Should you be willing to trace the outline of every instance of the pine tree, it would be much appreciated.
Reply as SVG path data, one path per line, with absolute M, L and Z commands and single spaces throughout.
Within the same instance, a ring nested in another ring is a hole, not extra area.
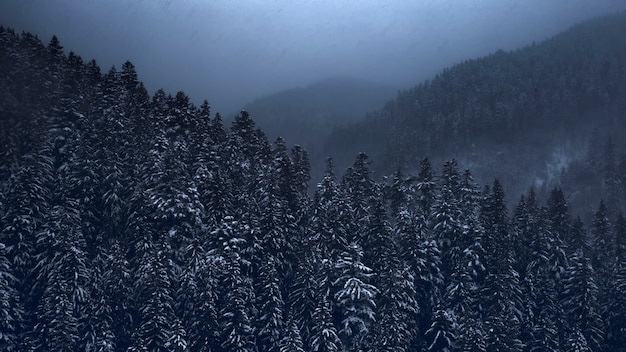
M 94 259 L 89 264 L 90 273 L 89 292 L 89 299 L 85 309 L 85 313 L 78 322 L 79 328 L 83 336 L 80 342 L 80 349 L 88 351 L 112 352 L 116 350 L 117 344 L 117 339 L 114 332 L 114 322 L 113 311 L 111 303 L 112 299 L 111 294 L 109 290 L 112 283 L 111 270 L 111 265 L 114 258 L 104 248 L 100 248 Z
M 590 258 L 592 252 L 582 220 L 579 216 L 573 220 L 570 238 L 571 238 L 569 248 L 575 252 L 581 250 L 584 257 Z
M 547 213 L 552 234 L 555 240 L 561 248 L 565 249 L 566 253 L 569 253 L 568 247 L 571 239 L 569 236 L 571 229 L 571 223 L 572 223 L 568 205 L 562 190 L 558 188 L 554 188 L 551 192 L 547 202 Z
M 187 349 L 186 332 L 175 313 L 174 298 L 170 274 L 172 263 L 168 255 L 169 251 L 166 242 L 162 239 L 152 243 L 145 241 L 145 247 L 140 249 L 138 253 L 140 257 L 139 267 L 136 273 L 135 290 L 137 307 L 139 315 L 137 325 L 132 337 L 133 341 L 130 351 L 149 351 L 153 352 L 170 351 L 183 351 Z
M 513 252 L 511 246 L 511 237 L 506 206 L 504 202 L 504 192 L 499 182 L 495 179 L 491 193 L 487 198 L 483 210 L 483 225 L 485 229 L 484 250 L 488 254 L 485 258 L 485 267 L 487 271 L 482 301 L 486 335 L 485 342 L 488 351 L 493 350 L 522 351 L 523 345 L 519 339 L 520 319 L 519 308 L 521 301 L 521 296 L 518 273 L 514 270 Z
M 261 130 L 257 129 L 255 124 L 248 112 L 242 111 L 233 121 L 227 144 L 227 159 L 230 176 L 237 194 L 236 198 L 242 198 L 244 194 L 252 194 L 256 188 L 255 180 L 257 174 L 261 173 L 260 166 L 265 164 L 270 156 L 271 149 L 266 137 Z M 237 199 L 239 203 L 235 204 L 235 208 L 243 208 L 245 211 L 244 203 Z
M 415 299 L 419 306 L 419 310 L 415 328 L 416 342 L 418 346 L 422 337 L 431 324 L 432 313 L 434 309 L 435 300 L 435 296 L 443 282 L 443 278 L 440 271 L 440 254 L 436 242 L 428 238 L 428 231 L 426 227 L 426 221 L 423 216 L 413 215 L 407 208 L 399 212 L 394 229 L 395 235 L 401 247 L 401 251 L 400 256 L 406 264 L 408 264 L 414 276 L 414 281 L 413 285 L 416 291 Z
M 203 221 L 206 225 L 212 228 L 217 227 L 225 217 L 234 215 L 235 196 L 233 186 L 233 182 L 230 176 L 225 159 L 224 152 L 219 150 L 224 145 L 215 146 L 216 150 L 210 150 L 208 155 L 201 156 L 196 163 L 196 168 L 193 175 L 194 182 L 197 186 L 199 200 L 205 209 Z
M 395 246 L 392 239 L 392 230 L 387 220 L 387 215 L 382 202 L 380 198 L 373 199 L 369 209 L 369 214 L 366 220 L 362 241 L 364 250 L 363 261 L 377 273 L 375 283 L 376 284 L 382 280 L 382 271 L 388 267 L 389 261 L 395 254 Z
M 116 342 L 117 349 L 127 349 L 132 343 L 131 339 L 133 331 L 133 323 L 137 318 L 137 313 L 135 308 L 134 287 L 134 279 L 130 264 L 127 258 L 129 252 L 135 253 L 122 247 L 120 240 L 112 242 L 108 251 L 108 255 L 103 264 L 106 270 L 103 274 L 104 287 L 99 287 L 98 290 L 102 289 L 109 300 L 108 304 L 111 310 L 112 326 Z M 102 307 L 106 309 L 106 301 Z
M 224 284 L 224 288 L 228 290 L 226 293 L 226 301 L 224 306 L 220 312 L 220 326 L 222 342 L 221 348 L 225 351 L 248 352 L 257 350 L 254 327 L 252 323 L 252 319 L 254 312 L 250 310 L 249 306 L 254 294 L 248 279 L 242 276 L 240 259 L 236 252 L 232 252 L 227 259 L 228 271 Z
M 388 203 L 389 213 L 390 217 L 395 218 L 400 210 L 408 207 L 410 195 L 409 185 L 410 181 L 405 178 L 400 167 L 397 170 L 394 174 L 391 183 L 383 188 L 383 197 Z
M 480 191 L 474 183 L 471 173 L 467 169 L 462 176 L 460 188 L 460 198 L 459 205 L 461 216 L 462 229 L 460 237 L 457 241 L 458 260 L 453 263 L 452 273 L 446 290 L 445 301 L 450 310 L 458 317 L 457 324 L 459 329 L 456 333 L 457 337 L 455 348 L 466 350 L 480 351 L 486 349 L 484 338 L 485 333 L 480 316 L 480 295 L 486 272 L 483 262 L 486 255 L 483 245 L 484 230 L 480 221 Z
M 520 340 L 527 342 L 527 351 L 533 348 L 532 344 L 534 339 L 533 332 L 537 324 L 533 321 L 535 309 L 533 309 L 536 290 L 534 286 L 536 278 L 535 276 L 536 272 L 529 272 L 530 265 L 538 258 L 537 247 L 533 246 L 534 241 L 541 230 L 539 225 L 540 221 L 539 216 L 540 212 L 538 208 L 535 192 L 532 187 L 526 196 L 523 195 L 515 209 L 512 221 L 512 229 L 514 238 L 515 256 L 515 268 L 520 276 L 520 284 L 523 295 L 522 300 L 522 318 L 520 332 Z
M 598 278 L 596 282 L 599 290 L 598 295 L 598 299 L 600 303 L 600 313 L 605 321 L 608 320 L 608 316 L 611 314 L 610 309 L 610 288 L 615 277 L 617 263 L 615 262 L 614 241 L 611 225 L 608 218 L 608 210 L 602 200 L 597 210 L 594 215 L 592 224 L 591 235 L 593 246 L 592 261 L 591 263 Z
M 263 252 L 262 257 L 273 256 L 275 260 L 280 281 L 279 286 L 283 287 L 283 283 L 292 279 L 293 275 L 293 264 L 296 260 L 294 245 L 299 241 L 297 220 L 292 214 L 297 213 L 299 206 L 299 196 L 296 191 L 293 176 L 293 166 L 289 157 L 283 141 L 279 138 L 276 142 L 271 163 L 259 176 L 257 194 L 257 201 L 260 205 L 261 211 L 259 225 L 261 245 Z
M 297 325 L 294 321 L 287 321 L 287 333 L 280 343 L 280 352 L 305 352 L 303 345 L 302 339 L 301 339 Z
M 617 269 L 614 283 L 611 290 L 610 307 L 611 308 L 610 313 L 607 318 L 604 319 L 605 323 L 605 341 L 604 350 L 620 349 L 626 342 L 626 263 L 622 262 Z
M 364 265 L 361 261 L 363 254 L 362 250 L 357 244 L 352 244 L 348 246 L 349 252 L 344 252 L 336 264 L 336 269 L 340 272 L 340 276 L 333 284 L 335 287 L 334 299 L 340 312 L 341 329 L 339 331 L 344 349 L 348 351 L 357 351 L 361 348 L 367 334 L 371 325 L 376 319 L 375 306 L 375 299 L 379 291 L 376 287 L 368 283 L 373 275 L 372 269 Z
M 320 282 L 316 275 L 316 270 L 319 270 L 318 264 L 321 260 L 319 253 L 314 254 L 309 251 L 307 251 L 303 258 L 299 262 L 296 268 L 296 274 L 297 280 L 294 280 L 289 293 L 289 301 L 290 311 L 295 324 L 297 325 L 303 342 L 308 345 L 313 332 L 311 331 L 316 324 L 312 318 L 316 307 L 316 294 L 319 290 L 318 286 Z M 323 273 L 328 274 L 328 272 Z
M 37 284 L 35 268 L 38 261 L 37 255 L 36 234 L 43 231 L 49 216 L 53 178 L 52 161 L 48 147 L 38 152 L 34 151 L 19 158 L 6 185 L 6 190 L 2 190 L 0 221 L 0 240 L 5 246 L 5 255 L 10 264 L 12 274 L 15 278 L 14 286 L 18 293 L 24 309 L 22 317 L 23 327 L 18 333 L 21 344 L 18 349 L 26 349 L 31 348 L 30 343 L 31 332 L 36 322 L 36 312 L 41 290 L 33 291 L 32 287 Z
M 80 230 L 80 216 L 74 200 L 66 199 L 65 204 L 53 206 L 45 230 L 37 235 L 37 243 L 40 249 L 37 282 L 34 291 L 41 295 L 37 309 L 37 323 L 33 332 L 33 343 L 36 350 L 75 350 L 81 337 L 78 328 L 78 321 L 85 312 L 88 296 L 89 271 L 87 267 L 85 250 L 86 246 Z
M 368 343 L 371 349 L 378 351 L 411 351 L 419 332 L 416 327 L 419 311 L 419 305 L 416 300 L 417 294 L 414 284 L 415 280 L 414 274 L 411 268 L 393 253 L 387 260 L 385 271 L 379 274 L 379 286 L 381 290 L 378 300 L 377 311 L 378 319 L 370 336 Z
M 257 338 L 259 350 L 268 351 L 279 352 L 281 348 L 281 342 L 287 331 L 285 320 L 285 305 L 282 296 L 279 273 L 279 268 L 278 259 L 270 255 L 265 260 L 261 265 L 259 269 L 259 294 L 258 298 L 259 316 L 256 323 L 259 328 Z
M 362 236 L 367 232 L 369 211 L 371 205 L 376 197 L 377 189 L 376 185 L 370 175 L 368 156 L 364 153 L 359 153 L 356 158 L 352 166 L 344 173 L 341 183 L 341 187 L 349 205 L 355 221 L 351 224 L 350 232 L 352 235 L 347 241 L 354 242 L 360 245 L 365 249 L 366 245 Z
M 208 251 L 202 246 L 199 234 L 186 248 L 187 265 L 182 274 L 177 294 L 177 311 L 187 335 L 187 342 L 189 351 L 215 351 L 220 349 L 218 319 L 218 288 L 220 281 L 220 276 L 225 267 L 224 258 L 214 251 Z
M 242 271 L 242 263 L 243 259 L 239 252 L 240 246 L 244 241 L 235 237 L 224 243 L 224 247 L 226 270 L 223 283 L 221 285 L 223 289 L 223 301 L 220 306 L 219 317 L 219 323 L 221 343 L 221 347 L 223 351 L 232 352 L 252 352 L 257 351 L 257 345 L 255 337 L 255 331 L 252 320 L 256 313 L 254 305 L 252 304 L 255 300 L 252 284 Z
M 592 226 L 592 237 L 594 253 L 593 256 L 593 266 L 604 279 L 608 279 L 611 272 L 615 257 L 613 253 L 614 249 L 613 236 L 611 226 L 608 217 L 608 210 L 603 201 L 601 201 L 597 210 L 594 215 Z M 605 289 L 605 282 L 600 282 L 601 289 Z
M 597 300 L 597 296 L 598 290 L 594 280 L 594 272 L 590 260 L 584 256 L 581 248 L 578 248 L 574 254 L 570 258 L 564 286 L 563 299 L 563 305 L 569 324 L 569 331 L 570 337 L 568 341 L 574 340 L 579 341 L 584 339 L 585 344 L 590 351 L 600 351 L 603 337 L 603 327 Z
M 331 292 L 333 283 L 331 277 L 333 270 L 332 261 L 323 259 L 318 261 L 318 268 L 314 277 L 316 287 L 312 294 L 315 306 L 311 316 L 310 350 L 322 352 L 337 352 L 342 350 L 342 343 L 339 337 L 339 333 L 333 321 L 333 310 Z
M 311 225 L 310 221 L 312 208 L 311 207 L 312 203 L 309 197 L 310 167 L 310 163 L 308 154 L 306 150 L 300 146 L 297 145 L 292 148 L 291 152 L 292 166 L 293 170 L 292 179 L 293 188 L 295 192 L 295 204 L 291 205 L 291 214 L 293 214 L 296 233 L 291 243 L 294 247 L 296 256 L 299 254 L 297 248 L 303 248 L 306 241 L 310 234 L 309 229 Z
M 197 188 L 183 161 L 188 151 L 186 142 L 182 140 L 171 142 L 167 136 L 160 134 L 156 139 L 146 158 L 138 167 L 142 178 L 139 183 L 131 202 L 131 217 L 130 222 L 135 231 L 151 231 L 156 238 L 167 238 L 168 243 L 167 247 L 175 265 L 182 265 L 186 262 L 183 256 L 184 250 L 194 236 L 194 229 L 202 227 L 202 215 L 204 211 Z
M 436 183 L 434 180 L 434 171 L 432 165 L 429 160 L 426 158 L 421 161 L 419 175 L 418 173 L 416 188 L 418 192 L 418 202 L 421 212 L 425 217 L 431 214 L 431 208 L 435 201 L 436 189 Z
M 16 286 L 16 279 L 12 272 L 10 263 L 6 257 L 6 248 L 4 244 L 0 242 L 0 331 L 3 331 L 0 335 L 0 350 L 11 352 L 19 350 L 20 343 L 18 339 L 18 334 L 23 327 L 23 316 L 24 312 Z
M 456 317 L 439 305 L 438 305 L 434 311 L 432 324 L 425 334 L 426 343 L 424 351 L 432 351 L 449 352 L 453 350 L 453 346 L 456 338 L 453 331 L 457 330 L 455 319 Z
M 552 235 L 547 214 L 547 209 L 542 209 L 539 213 L 531 241 L 532 260 L 527 267 L 524 282 L 524 290 L 530 309 L 526 314 L 529 318 L 527 332 L 529 341 L 527 345 L 531 351 L 540 350 L 548 348 L 557 350 L 563 348 L 562 343 L 564 328 L 566 326 L 565 313 L 561 305 L 559 294 L 562 290 L 562 277 L 567 265 L 566 255 L 557 238 Z
M 445 183 L 441 190 L 433 207 L 429 222 L 432 225 L 430 233 L 432 239 L 436 241 L 439 250 L 441 254 L 441 269 L 444 277 L 449 277 L 454 263 L 458 261 L 462 250 L 457 246 L 460 245 L 462 227 L 461 220 L 461 215 L 456 198 L 452 191 Z
M 311 227 L 313 231 L 313 236 L 312 240 L 313 246 L 320 248 L 322 253 L 327 253 L 327 257 L 333 260 L 346 249 L 349 235 L 349 226 L 352 220 L 350 210 L 338 186 L 335 181 L 333 162 L 329 157 L 326 162 L 326 170 L 322 182 L 318 184 L 314 201 L 311 223 Z
M 614 229 L 616 264 L 612 271 L 610 280 L 608 280 L 608 287 L 605 288 L 604 296 L 606 301 L 602 302 L 600 297 L 598 301 L 603 305 L 607 311 L 603 318 L 605 324 L 604 329 L 605 334 L 604 343 L 604 350 L 615 350 L 620 348 L 626 344 L 626 257 L 624 253 L 626 246 L 626 221 L 620 212 L 615 223 Z M 600 279 L 599 273 L 597 276 Z

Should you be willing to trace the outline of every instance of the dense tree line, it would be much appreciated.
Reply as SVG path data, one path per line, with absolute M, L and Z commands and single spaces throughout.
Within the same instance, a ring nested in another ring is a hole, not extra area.
M 56 37 L 47 46 L 34 36 L 0 28 L 0 139 L 0 351 L 534 351 L 546 349 L 565 351 L 616 351 L 626 346 L 626 219 L 609 204 L 600 203 L 589 226 L 571 215 L 565 194 L 557 187 L 543 200 L 530 189 L 510 213 L 499 181 L 480 189 L 469 171 L 461 171 L 454 160 L 446 162 L 437 173 L 427 158 L 417 165 L 418 173 L 405 176 L 401 170 L 379 183 L 373 178 L 368 157 L 361 152 L 339 179 L 331 158 L 313 196 L 309 196 L 309 166 L 307 152 L 299 146 L 289 149 L 281 138 L 270 143 L 245 110 L 226 128 L 219 114 L 212 115 L 207 101 L 197 108 L 182 91 L 173 96 L 159 90 L 150 97 L 130 62 L 102 74 L 95 61 L 85 62 L 73 52 L 66 55 Z

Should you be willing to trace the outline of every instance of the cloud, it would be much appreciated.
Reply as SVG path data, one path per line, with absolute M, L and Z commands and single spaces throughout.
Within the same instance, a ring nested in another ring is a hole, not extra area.
M 500 48 L 511 49 L 548 37 L 583 19 L 626 8 L 626 4 L 616 0 L 432 0 L 428 1 L 368 0 L 204 0 L 157 1 L 93 0 L 61 0 L 57 1 L 32 0 L 0 3 L 0 24 L 36 33 L 46 42 L 52 34 L 58 35 L 66 49 L 75 51 L 87 59 L 96 58 L 104 70 L 130 59 L 137 67 L 141 78 L 151 91 L 161 87 L 169 91 L 185 90 L 196 103 L 206 98 L 219 110 L 230 113 L 256 97 L 293 86 L 304 85 L 329 76 L 356 76 L 395 85 L 402 88 L 416 84 L 446 66 L 464 59 L 487 54 Z

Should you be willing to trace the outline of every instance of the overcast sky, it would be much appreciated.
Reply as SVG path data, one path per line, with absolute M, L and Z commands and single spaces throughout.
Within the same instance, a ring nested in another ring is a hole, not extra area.
M 461 60 L 485 55 L 499 49 L 509 50 L 553 35 L 582 20 L 626 8 L 626 1 L 618 0 L 157 0 L 0 0 L 0 25 L 37 34 L 46 44 L 55 33 L 68 53 L 71 49 L 86 60 L 95 58 L 105 72 L 113 65 L 119 68 L 124 61 L 131 59 L 150 92 L 162 87 L 172 93 L 182 89 L 197 103 L 207 98 L 214 108 L 224 113 L 235 111 L 255 98 L 287 88 L 307 85 L 317 80 L 333 76 L 352 76 L 390 84 L 398 88 L 408 88 L 428 78 L 443 68 Z

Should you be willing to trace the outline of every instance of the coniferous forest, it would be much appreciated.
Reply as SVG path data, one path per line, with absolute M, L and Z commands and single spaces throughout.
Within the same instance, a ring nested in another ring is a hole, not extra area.
M 510 52 L 500 50 L 488 56 L 465 61 L 445 69 L 433 78 L 401 93 L 367 118 L 345 127 L 336 129 L 326 145 L 327 154 L 334 156 L 337 164 L 347 167 L 357 152 L 364 151 L 376 161 L 372 166 L 376 173 L 389 174 L 399 163 L 411 169 L 414 163 L 425 156 L 440 164 L 453 157 L 461 164 L 471 168 L 482 184 L 497 177 L 508 191 L 507 201 L 513 202 L 533 184 L 542 197 L 546 197 L 555 185 L 566 190 L 572 206 L 577 212 L 591 213 L 590 203 L 597 207 L 600 195 L 612 208 L 626 211 L 624 186 L 626 178 L 626 83 L 626 12 L 584 22 L 542 42 L 534 43 Z
M 584 221 L 568 207 L 569 195 L 557 186 L 541 197 L 528 185 L 526 193 L 510 205 L 498 179 L 483 187 L 453 159 L 434 166 L 425 155 L 408 172 L 403 169 L 377 181 L 372 172 L 372 160 L 364 153 L 356 154 L 348 170 L 336 170 L 328 158 L 323 178 L 311 181 L 307 151 L 297 145 L 290 148 L 283 139 L 269 140 L 244 110 L 228 125 L 205 103 L 196 107 L 184 93 L 147 92 L 131 61 L 103 73 L 97 63 L 65 51 L 56 36 L 46 44 L 34 35 L 0 27 L 0 351 L 578 351 L 618 351 L 626 349 L 626 221 L 615 202 L 597 201 L 591 221 Z M 615 168 L 615 161 L 607 157 L 606 166 Z

